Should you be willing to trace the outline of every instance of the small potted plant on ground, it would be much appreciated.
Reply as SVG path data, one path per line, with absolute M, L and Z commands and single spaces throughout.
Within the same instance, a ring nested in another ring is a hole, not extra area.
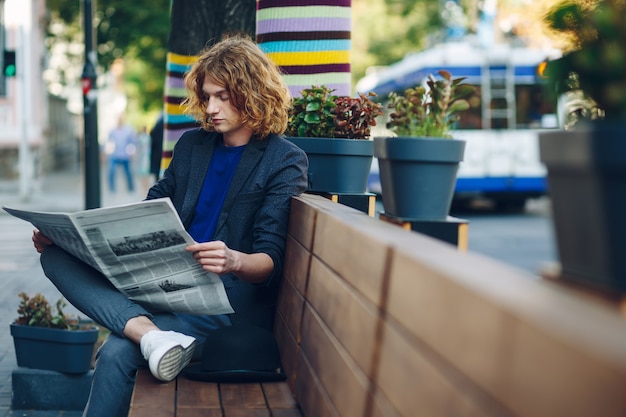
M 391 93 L 388 106 L 392 111 L 387 126 L 397 137 L 374 137 L 374 154 L 378 159 L 381 181 L 382 196 L 385 214 L 397 217 L 414 220 L 445 220 L 448 215 L 453 195 L 457 172 L 464 155 L 465 141 L 452 139 L 451 132 L 459 112 L 469 108 L 469 103 L 466 99 L 475 92 L 475 87 L 463 83 L 464 78 L 453 79 L 449 72 L 440 70 L 438 80 L 431 74 L 427 80 L 427 85 L 408 89 L 403 94 Z
M 540 155 L 547 168 L 549 192 L 563 279 L 605 292 L 626 293 L 626 237 L 623 232 L 626 228 L 626 101 L 626 3 L 621 0 L 602 0 L 594 2 L 576 2 L 569 0 L 555 5 L 544 18 L 547 26 L 561 37 L 569 37 L 573 46 L 558 59 L 548 62 L 546 70 L 550 87 L 558 94 L 581 93 L 597 106 L 597 111 L 579 111 L 574 119 L 578 121 L 566 130 L 540 134 Z M 579 117 L 587 114 L 597 116 L 589 118 Z
M 302 90 L 301 97 L 293 98 L 288 127 L 286 133 L 287 139 L 293 142 L 306 152 L 309 160 L 308 185 L 307 191 L 314 192 L 347 193 L 355 194 L 366 193 L 367 181 L 373 157 L 373 145 L 370 139 L 371 127 L 376 125 L 376 118 L 382 114 L 382 105 L 373 101 L 374 93 L 359 93 L 358 97 L 336 96 L 332 94 L 334 90 L 322 85 Z
M 95 343 L 98 337 L 98 328 L 90 324 L 86 326 L 81 326 L 79 319 L 70 317 L 63 312 L 65 304 L 61 298 L 56 304 L 56 312 L 53 311 L 46 298 L 41 294 L 30 297 L 23 292 L 18 295 L 21 299 L 17 312 L 18 316 L 14 322 L 9 325 L 13 337 L 18 366 L 76 374 L 85 373 L 89 371 Z

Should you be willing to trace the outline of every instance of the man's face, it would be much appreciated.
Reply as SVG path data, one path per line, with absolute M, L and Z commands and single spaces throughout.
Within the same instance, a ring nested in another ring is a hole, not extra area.
M 241 113 L 233 106 L 228 92 L 225 87 L 217 84 L 207 78 L 203 84 L 204 99 L 207 103 L 206 114 L 210 118 L 215 131 L 223 134 L 225 142 L 227 146 L 236 146 L 244 144 L 248 142 L 252 134 L 251 130 L 241 123 Z

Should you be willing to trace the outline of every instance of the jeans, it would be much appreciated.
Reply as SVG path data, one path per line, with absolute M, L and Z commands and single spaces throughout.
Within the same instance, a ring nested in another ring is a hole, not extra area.
M 147 316 L 162 330 L 173 330 L 196 338 L 199 345 L 196 350 L 199 357 L 202 349 L 201 345 L 208 331 L 231 325 L 228 315 L 209 316 L 168 313 L 152 313 L 124 296 L 98 271 L 54 245 L 45 249 L 41 255 L 40 261 L 45 274 L 71 304 L 84 314 L 112 332 L 98 351 L 89 399 L 83 417 L 127 417 L 137 368 L 148 367 L 138 345 L 125 337 L 123 331 L 127 321 L 132 318 L 140 316 Z
M 115 184 L 116 170 L 117 166 L 121 165 L 124 171 L 126 177 L 128 189 L 129 193 L 134 191 L 133 173 L 132 175 L 130 164 L 130 160 L 126 159 L 119 159 L 111 158 L 109 165 L 109 188 L 111 192 L 115 192 L 116 188 Z

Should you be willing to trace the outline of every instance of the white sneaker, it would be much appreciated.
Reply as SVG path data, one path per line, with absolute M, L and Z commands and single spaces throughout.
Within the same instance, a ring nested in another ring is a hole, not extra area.
M 141 338 L 140 347 L 142 353 L 144 357 L 148 362 L 150 370 L 154 377 L 162 381 L 170 381 L 174 379 L 183 368 L 189 364 L 196 346 L 196 342 L 195 338 L 173 331 L 168 331 L 152 330 L 147 333 Z

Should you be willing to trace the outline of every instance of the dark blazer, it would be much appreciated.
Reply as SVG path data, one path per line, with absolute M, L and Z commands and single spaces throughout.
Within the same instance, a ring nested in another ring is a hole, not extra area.
M 252 139 L 246 147 L 234 175 L 218 220 L 215 239 L 224 241 L 230 248 L 246 253 L 267 253 L 274 261 L 274 269 L 270 277 L 262 284 L 251 284 L 239 279 L 231 273 L 221 276 L 228 296 L 235 313 L 231 315 L 232 324 L 245 323 L 258 325 L 271 330 L 278 286 L 282 271 L 291 197 L 306 191 L 308 162 L 305 152 L 279 135 L 271 135 L 262 140 Z M 196 129 L 184 133 L 175 146 L 172 159 L 161 180 L 149 190 L 147 199 L 170 197 L 185 227 L 189 227 L 193 219 L 195 209 L 215 146 L 222 134 Z

